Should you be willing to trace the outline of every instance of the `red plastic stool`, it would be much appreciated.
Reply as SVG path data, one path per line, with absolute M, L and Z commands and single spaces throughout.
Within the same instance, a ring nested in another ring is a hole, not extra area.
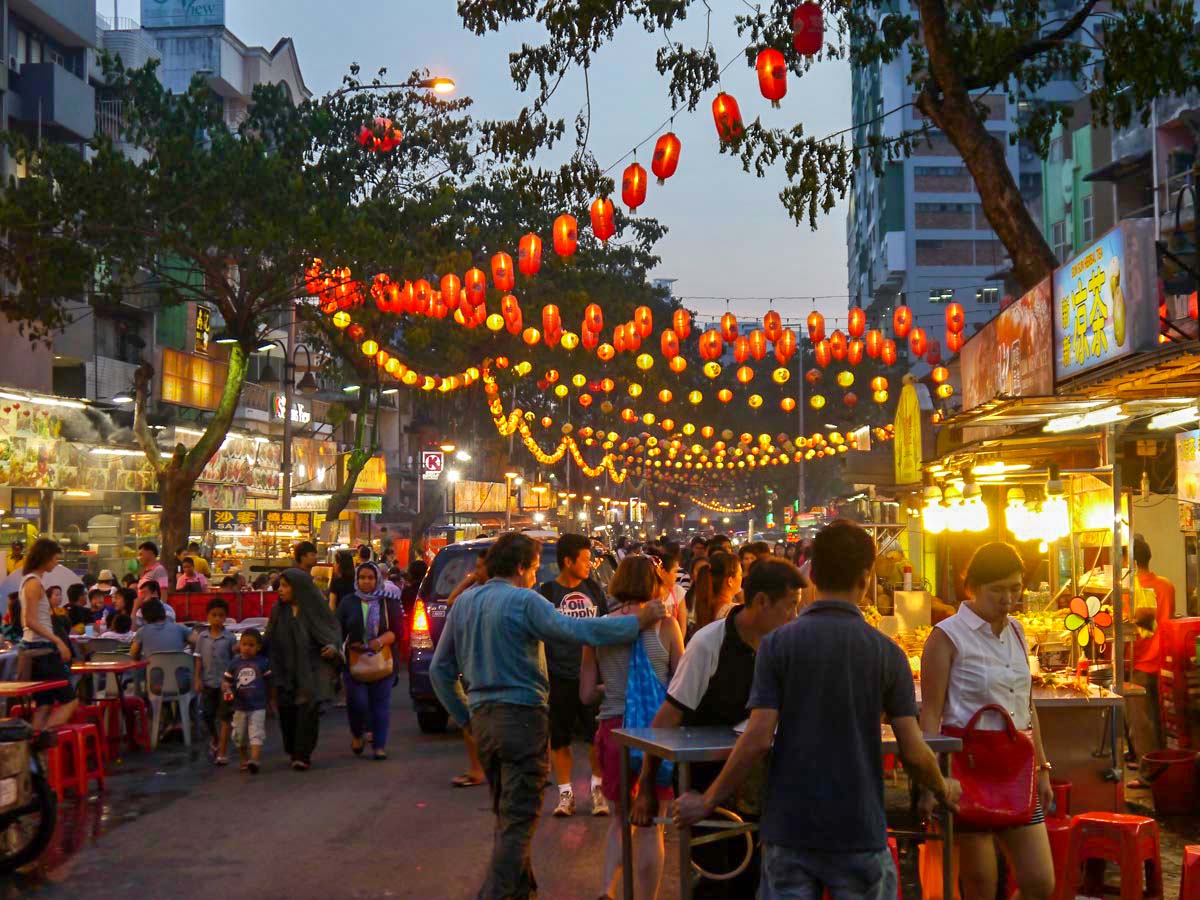
M 1193 845 L 1185 847 L 1182 868 L 1182 876 L 1179 900 L 1200 900 L 1200 846 Z
M 103 762 L 104 752 L 99 729 L 91 723 L 61 725 L 54 729 L 62 742 L 66 733 L 72 733 L 71 742 L 73 746 L 73 774 L 76 790 L 80 797 L 86 797 L 89 782 L 95 781 L 100 790 L 104 790 L 106 778 Z
M 1051 785 L 1054 796 L 1054 810 L 1044 810 L 1048 820 L 1050 817 L 1070 819 L 1071 815 L 1071 801 L 1072 783 L 1064 780 L 1052 779 Z
M 115 758 L 119 755 L 121 740 L 121 722 L 123 705 L 122 698 L 112 697 L 102 697 L 97 702 L 97 706 L 103 711 L 109 758 Z
M 50 784 L 61 801 L 67 788 L 72 788 L 81 796 L 86 795 L 86 780 L 80 781 L 80 773 L 86 771 L 86 764 L 84 760 L 83 741 L 80 729 L 89 726 L 69 725 L 55 726 L 52 730 L 56 735 L 58 744 L 47 751 Z
M 99 734 L 103 765 L 107 768 L 108 762 L 110 757 L 108 740 L 105 738 L 108 731 L 105 724 L 106 712 L 100 705 L 81 704 L 77 707 L 72 719 L 72 724 L 91 724 L 95 726 Z
M 129 747 L 143 750 L 148 752 L 151 748 L 150 733 L 150 717 L 148 707 L 144 699 L 134 696 L 122 697 L 122 707 Z
M 1073 818 L 1065 877 L 1068 898 L 1081 894 L 1094 897 L 1117 894 L 1124 900 L 1148 900 L 1163 897 L 1159 834 L 1157 824 L 1153 819 L 1125 814 L 1096 812 L 1082 814 Z M 1107 863 L 1115 863 L 1119 869 L 1121 880 L 1119 892 L 1106 888 L 1104 879 Z
M 897 900 L 903 900 L 903 890 L 900 875 L 900 865 L 897 841 L 893 838 L 888 838 L 888 847 L 892 856 L 897 876 Z M 831 895 L 827 889 L 823 894 L 824 900 L 831 900 Z

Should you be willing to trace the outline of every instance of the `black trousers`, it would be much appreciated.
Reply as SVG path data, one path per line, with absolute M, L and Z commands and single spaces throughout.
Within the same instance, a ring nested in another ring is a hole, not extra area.
M 531 844 L 542 804 L 542 795 L 549 769 L 548 748 L 549 725 L 546 709 L 506 704 L 486 704 L 472 714 L 470 726 L 489 785 L 496 819 L 492 855 L 486 880 L 477 895 L 477 900 L 525 900 L 536 897 L 537 884 L 531 866 Z
M 311 757 L 316 746 L 319 734 L 319 709 L 317 704 L 313 702 L 298 704 L 280 702 L 278 708 L 279 720 L 285 752 L 292 759 L 311 764 Z

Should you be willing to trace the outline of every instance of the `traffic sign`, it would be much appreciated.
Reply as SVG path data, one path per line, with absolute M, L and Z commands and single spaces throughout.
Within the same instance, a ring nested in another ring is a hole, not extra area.
M 424 480 L 438 480 L 442 472 L 444 463 L 444 454 L 439 451 L 424 451 L 422 454 L 422 476 Z

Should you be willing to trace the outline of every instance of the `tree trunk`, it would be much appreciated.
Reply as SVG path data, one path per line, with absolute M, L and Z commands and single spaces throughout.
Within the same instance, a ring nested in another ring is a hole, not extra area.
M 190 533 L 190 519 L 192 496 L 195 480 L 188 478 L 184 470 L 174 467 L 167 467 L 158 475 L 158 488 L 161 507 L 159 522 L 161 541 L 161 561 L 173 578 L 177 551 L 187 545 Z
M 1009 253 L 1016 281 L 1026 290 L 1032 289 L 1056 268 L 1058 261 L 1026 206 L 1017 182 L 1008 165 L 1004 146 L 987 131 L 964 84 L 953 55 L 953 45 L 943 0 L 919 0 L 920 13 L 933 81 L 924 87 L 915 104 L 947 136 L 959 152 L 975 183 L 985 215 L 996 234 Z
M 349 455 L 345 481 L 331 496 L 326 513 L 327 520 L 336 520 L 346 508 L 351 498 L 359 476 L 370 458 L 375 455 L 378 424 L 378 407 L 371 427 L 368 447 L 367 418 L 370 407 L 369 392 L 363 391 L 355 417 L 355 439 L 354 446 Z

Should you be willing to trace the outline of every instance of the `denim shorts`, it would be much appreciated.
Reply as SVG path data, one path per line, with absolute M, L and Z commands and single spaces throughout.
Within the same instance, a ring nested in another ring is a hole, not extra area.
M 762 875 L 758 900 L 821 900 L 826 889 L 834 900 L 893 900 L 897 895 L 897 873 L 889 849 L 869 852 L 837 852 L 801 850 L 764 842 L 762 854 Z

